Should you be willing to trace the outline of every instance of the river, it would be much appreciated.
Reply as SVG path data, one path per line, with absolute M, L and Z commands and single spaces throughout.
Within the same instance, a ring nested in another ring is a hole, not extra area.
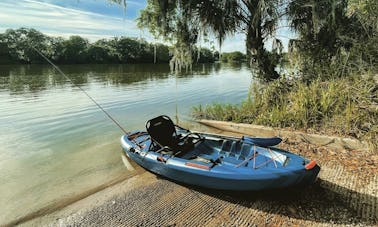
M 121 150 L 119 141 L 122 131 L 81 91 L 48 65 L 1 65 L 0 70 L 0 216 L 0 225 L 29 216 L 37 215 L 43 211 L 56 208 L 56 204 L 73 201 L 87 192 L 129 175 L 121 159 Z M 192 107 L 199 104 L 206 105 L 214 102 L 227 103 L 237 103 L 246 98 L 252 79 L 250 69 L 243 65 L 215 64 L 194 65 L 193 71 L 179 75 L 172 74 L 167 64 L 105 65 L 64 65 L 60 67 L 75 84 L 81 87 L 92 97 L 127 130 L 143 129 L 146 120 L 161 114 L 170 115 L 176 122 L 183 123 L 191 121 L 190 112 Z

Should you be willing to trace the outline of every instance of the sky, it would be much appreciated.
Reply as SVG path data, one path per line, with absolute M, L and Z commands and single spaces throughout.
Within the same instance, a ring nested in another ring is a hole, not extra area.
M 10 0 L 0 0 L 0 34 L 10 28 L 15 29 L 23 27 L 36 29 L 47 35 L 54 36 L 59 36 L 67 38 L 72 35 L 79 35 L 88 39 L 92 42 L 102 38 L 109 38 L 122 36 L 142 38 L 150 42 L 159 42 L 145 29 L 139 29 L 136 24 L 136 19 L 139 15 L 139 11 L 146 6 L 146 0 L 127 0 L 127 4 L 126 9 L 122 6 L 106 0 Z M 240 33 L 226 39 L 221 48 L 222 52 L 237 51 L 245 52 L 245 36 Z M 287 44 L 288 39 L 284 37 L 291 35 L 286 31 L 279 31 L 283 37 L 284 45 Z M 201 44 L 206 47 L 209 44 Z

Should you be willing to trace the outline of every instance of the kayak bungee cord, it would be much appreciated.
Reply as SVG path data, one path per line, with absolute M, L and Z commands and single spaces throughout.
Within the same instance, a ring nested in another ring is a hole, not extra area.
M 35 50 L 38 54 L 50 64 L 63 76 L 73 85 L 83 92 L 104 114 L 115 124 L 127 135 L 129 135 L 129 132 L 128 132 L 121 126 L 119 122 L 112 117 L 99 103 L 86 92 L 83 88 L 76 84 L 62 71 L 61 71 L 59 67 L 57 66 L 52 62 L 42 53 L 37 49 L 34 46 L 30 45 L 31 48 Z

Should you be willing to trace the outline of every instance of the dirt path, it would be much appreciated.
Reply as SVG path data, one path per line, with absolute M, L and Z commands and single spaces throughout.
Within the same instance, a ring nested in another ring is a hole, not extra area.
M 22 225 L 77 226 L 256 226 L 329 226 L 333 225 L 354 226 L 378 226 L 378 155 L 374 155 L 355 151 L 330 150 L 303 144 L 282 144 L 282 148 L 289 148 L 295 153 L 317 160 L 322 168 L 318 179 L 314 185 L 305 189 L 269 191 L 271 192 L 230 193 L 193 188 L 175 183 L 158 177 L 137 167 L 138 175 L 123 182 L 88 197 L 52 214 L 27 222 Z

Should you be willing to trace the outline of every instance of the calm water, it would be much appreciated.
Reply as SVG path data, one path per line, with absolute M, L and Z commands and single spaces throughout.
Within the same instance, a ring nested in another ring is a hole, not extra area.
M 119 140 L 122 133 L 83 93 L 55 71 L 51 66 L 0 66 L 0 211 L 0 225 L 24 216 L 44 207 L 67 201 L 101 185 L 105 185 L 114 180 L 124 177 L 129 173 L 122 163 Z M 95 65 L 61 66 L 61 70 L 65 72 L 74 82 L 85 90 L 128 130 L 143 129 L 146 120 L 161 114 L 166 114 L 181 122 L 189 121 L 191 106 L 216 102 L 238 103 L 247 96 L 251 80 L 251 73 L 247 67 L 215 64 L 195 66 L 191 74 L 176 76 L 170 73 L 168 65 L 149 65 Z

